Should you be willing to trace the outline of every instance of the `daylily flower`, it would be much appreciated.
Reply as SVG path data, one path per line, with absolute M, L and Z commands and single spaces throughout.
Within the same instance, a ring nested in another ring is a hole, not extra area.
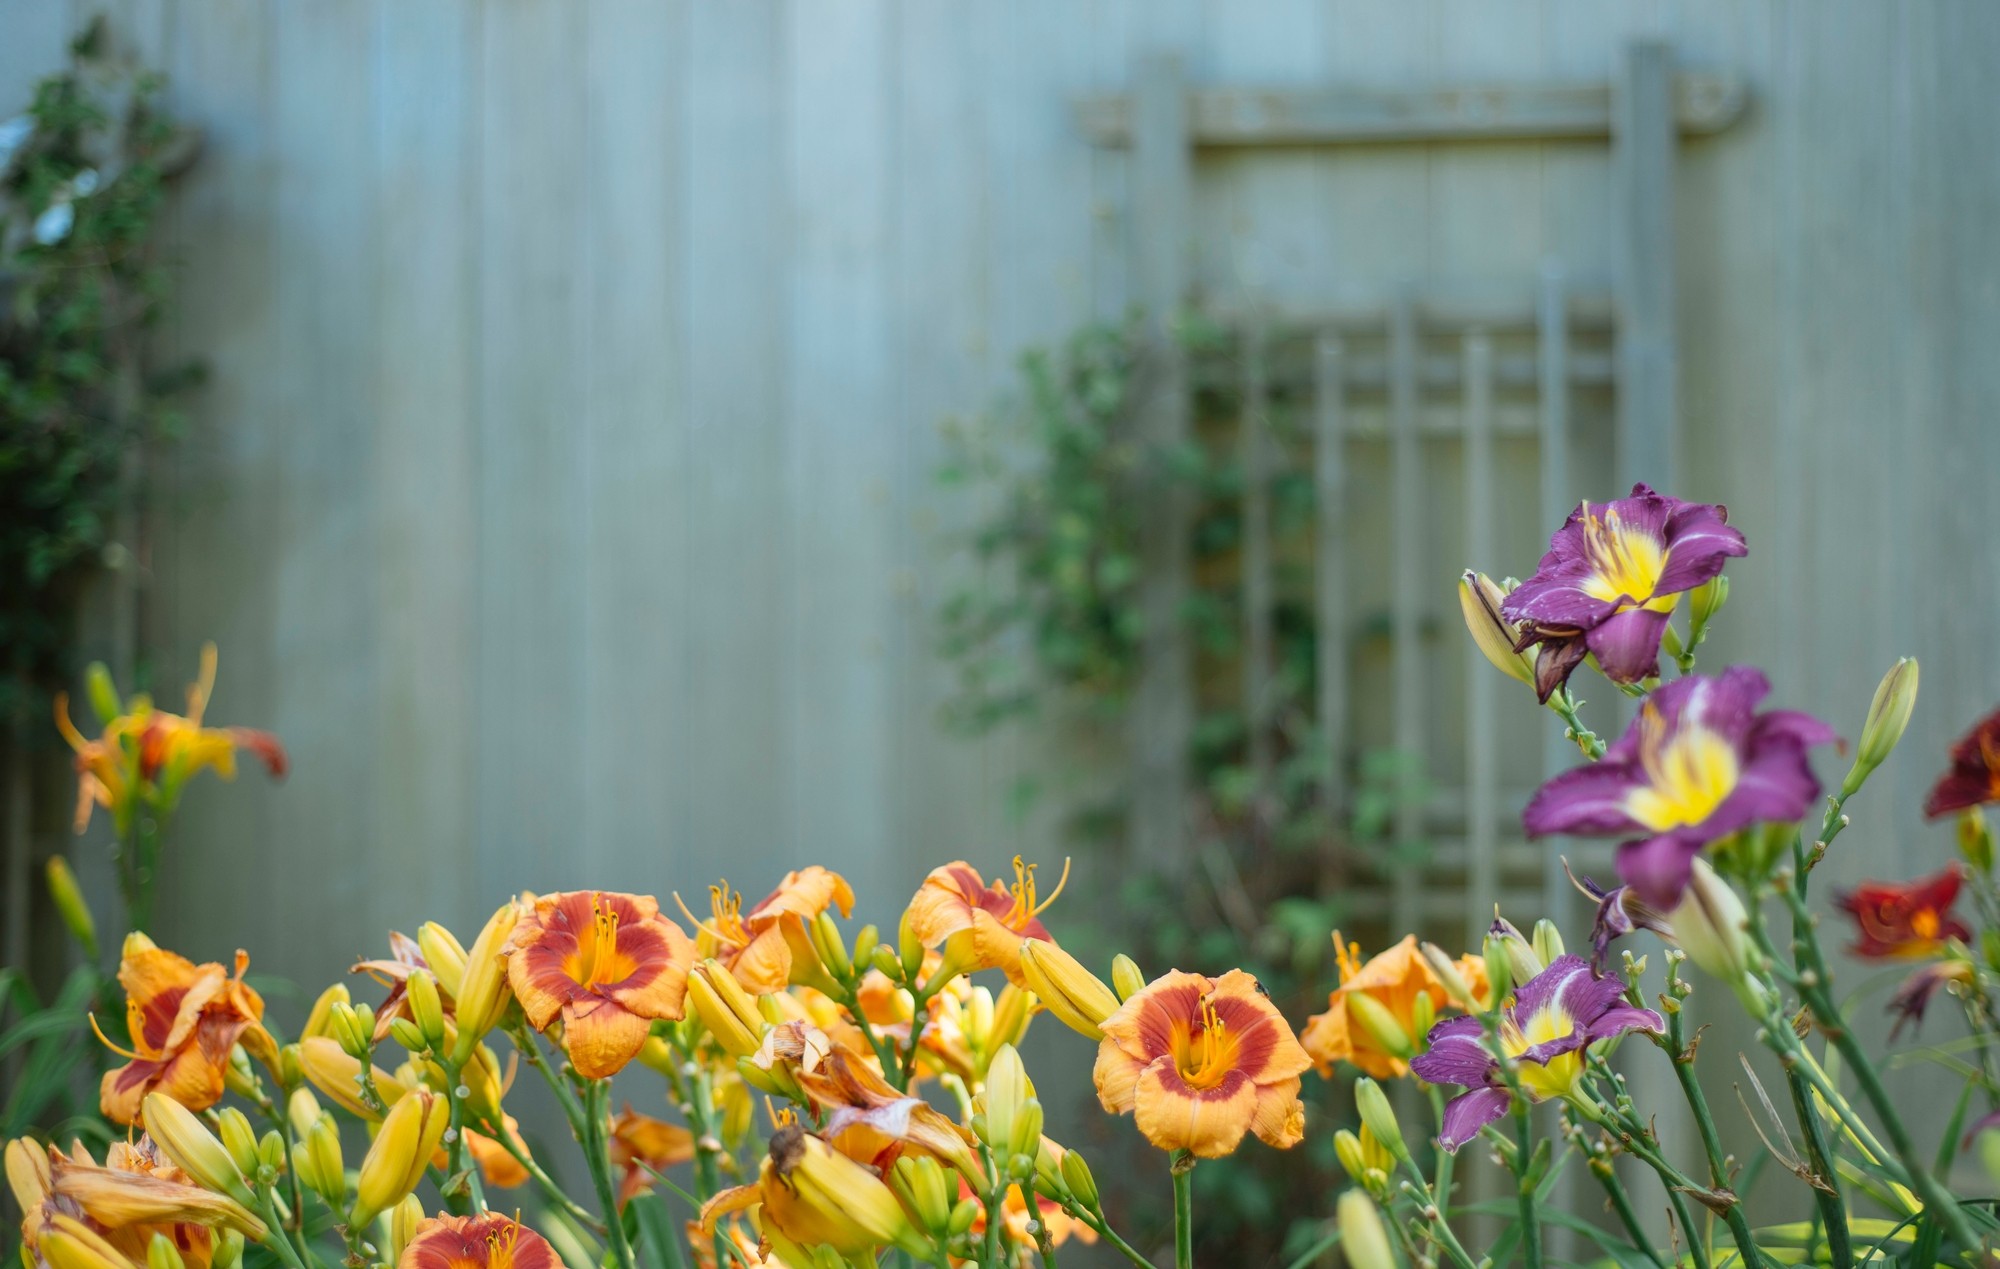
M 1132 1111 L 1142 1135 L 1162 1150 L 1186 1149 L 1200 1157 L 1221 1157 L 1234 1151 L 1249 1131 L 1278 1148 L 1288 1148 L 1303 1138 L 1304 1112 L 1299 1096 L 1300 1076 L 1313 1062 L 1252 975 L 1233 969 L 1218 979 L 1172 970 L 1136 993 L 1105 1021 L 1093 1075 L 1101 1105 L 1114 1115 Z
M 36 1152 L 32 1173 L 37 1193 L 27 1193 L 26 1174 L 17 1179 L 9 1169 L 24 1216 L 22 1230 L 30 1249 L 35 1245 L 39 1230 L 58 1214 L 74 1219 L 128 1259 L 143 1263 L 154 1235 L 165 1235 L 189 1269 L 206 1269 L 213 1257 L 216 1228 L 229 1228 L 259 1240 L 267 1234 L 264 1222 L 237 1202 L 200 1186 L 160 1154 L 151 1139 L 142 1135 L 136 1143 L 112 1142 L 103 1165 L 96 1164 L 79 1143 L 71 1154 L 21 1141 L 20 1150 Z M 16 1147 L 9 1145 L 10 1163 Z
M 617 1202 L 621 1209 L 633 1198 L 651 1192 L 653 1185 L 653 1174 L 695 1158 L 694 1137 L 688 1129 L 635 1111 L 627 1103 L 622 1113 L 612 1119 L 609 1146 L 610 1163 L 619 1171 Z
M 1330 1077 L 1335 1063 L 1345 1061 L 1377 1079 L 1398 1078 L 1408 1070 L 1407 1053 L 1413 1050 L 1427 1028 L 1418 1025 L 1418 997 L 1427 997 L 1431 1016 L 1453 1005 L 1449 995 L 1420 952 L 1417 939 L 1412 935 L 1363 963 L 1360 947 L 1336 931 L 1333 936 L 1341 983 L 1329 996 L 1329 1009 L 1310 1018 L 1299 1039 L 1321 1074 Z M 1468 956 L 1457 962 L 1458 970 L 1476 997 L 1483 997 L 1488 989 L 1484 962 L 1479 957 Z M 1385 1019 L 1408 1038 L 1407 1052 L 1393 1052 L 1378 1034 L 1382 1027 L 1371 1026 L 1356 1014 L 1369 1010 L 1378 1022 Z
M 1014 858 L 1016 881 L 1011 888 L 997 880 L 989 886 L 975 869 L 961 861 L 932 870 L 908 906 L 908 917 L 912 930 L 927 948 L 943 947 L 945 962 L 963 974 L 994 968 L 1002 969 L 1011 981 L 1023 986 L 1019 963 L 1020 946 L 1027 938 L 1056 942 L 1037 918 L 1059 896 L 1068 877 L 1068 860 L 1056 888 L 1044 899 L 1038 899 L 1034 867 Z
M 1976 982 L 1976 972 L 1971 962 L 1954 957 L 1929 964 L 1915 971 L 1897 989 L 1890 999 L 1888 1009 L 1896 1017 L 1888 1038 L 1893 1043 L 1906 1026 L 1919 1028 L 1931 1000 L 1939 988 L 1948 988 L 1957 994 Z
M 212 769 L 224 780 L 234 779 L 236 751 L 244 748 L 255 754 L 275 778 L 285 776 L 289 763 L 283 747 L 272 733 L 245 728 L 204 728 L 201 721 L 212 692 L 217 660 L 214 643 L 202 649 L 200 677 L 187 691 L 187 715 L 177 715 L 155 709 L 147 696 L 134 696 L 127 711 L 107 720 L 97 741 L 87 740 L 70 719 L 66 693 L 55 697 L 55 723 L 76 754 L 79 783 L 75 828 L 80 833 L 86 828 L 94 805 L 105 806 L 112 814 L 120 836 L 129 831 L 131 815 L 141 799 L 161 813 L 171 813 L 186 780 L 204 769 Z
M 1629 837 L 1617 854 L 1618 873 L 1637 895 L 1658 910 L 1671 910 L 1680 898 L 1694 858 L 1705 845 L 1755 823 L 1797 821 L 1817 799 L 1821 788 L 1807 760 L 1807 748 L 1836 738 L 1829 727 L 1808 715 L 1792 711 L 1754 712 L 1770 687 L 1761 671 L 1739 665 L 1715 677 L 1688 675 L 1648 695 L 1631 726 L 1600 760 L 1556 776 L 1538 791 L 1522 815 L 1530 836 L 1561 834 Z
M 466 1143 L 488 1187 L 502 1189 L 516 1188 L 530 1180 L 530 1174 L 524 1164 L 497 1139 L 485 1133 L 467 1128 Z M 517 1120 L 511 1115 L 505 1115 L 500 1122 L 509 1143 L 524 1156 L 530 1153 L 520 1133 Z
M 1639 929 L 1649 929 L 1671 943 L 1674 939 L 1673 929 L 1663 913 L 1649 904 L 1629 886 L 1621 885 L 1607 890 L 1590 878 L 1578 878 L 1564 866 L 1573 886 L 1596 903 L 1596 915 L 1592 931 L 1593 963 L 1601 972 L 1610 943 Z
M 1594 655 L 1601 669 L 1612 681 L 1627 685 L 1658 674 L 1658 656 L 1667 624 L 1681 595 L 1719 575 L 1727 558 L 1748 554 L 1742 533 L 1726 524 L 1727 508 L 1664 497 L 1642 483 L 1625 500 L 1580 504 L 1553 538 L 1534 575 L 1505 597 L 1500 613 L 1520 628 L 1517 649 L 1541 645 L 1535 674 L 1537 694 L 1545 702 L 1587 655 Z
M 270 1064 L 275 1062 L 275 1045 L 261 1024 L 263 1001 L 242 979 L 249 956 L 238 950 L 233 978 L 217 963 L 198 965 L 158 947 L 142 935 L 132 935 L 125 944 L 117 977 L 127 994 L 127 1025 L 133 1049 L 122 1050 L 98 1033 L 106 1045 L 130 1059 L 125 1065 L 104 1074 L 99 1096 L 103 1113 L 118 1124 L 136 1124 L 145 1095 L 158 1090 L 196 1112 L 211 1107 L 222 1097 L 233 1047 L 240 1041 Z
M 544 1032 L 560 1017 L 563 1023 L 563 1043 L 577 1071 L 587 1078 L 608 1078 L 629 1063 L 646 1041 L 652 1020 L 678 1020 L 682 1015 L 687 974 L 696 954 L 693 942 L 676 924 L 662 916 L 653 898 L 596 891 L 575 891 L 540 897 L 516 925 L 506 946 L 508 981 L 530 1024 Z
M 386 959 L 360 961 L 351 967 L 350 973 L 366 973 L 389 988 L 388 993 L 375 1009 L 373 1037 L 378 1044 L 387 1037 L 392 1023 L 399 1017 L 412 1017 L 407 997 L 407 984 L 412 971 L 432 969 L 416 941 L 393 930 L 389 936 L 391 955 Z M 449 1018 L 450 994 L 440 982 L 439 991 L 445 1002 Z
M 1981 720 L 1954 744 L 1950 752 L 1950 768 L 1931 789 L 1924 807 L 1925 817 L 1934 819 L 1954 811 L 2000 800 L 2000 708 Z
M 460 1217 L 445 1215 L 422 1221 L 397 1262 L 396 1269 L 567 1269 L 547 1240 L 512 1218 L 496 1213 Z
M 783 992 L 791 980 L 794 960 L 786 927 L 792 925 L 794 934 L 802 937 L 805 925 L 830 907 L 837 907 L 843 917 L 851 915 L 855 897 L 849 883 L 840 875 L 817 865 L 787 873 L 776 888 L 745 915 L 742 893 L 731 891 L 726 882 L 711 888 L 711 919 L 701 923 L 688 913 L 689 921 L 697 926 L 696 942 L 700 957 L 720 960 L 749 994 L 759 995 Z
M 1970 940 L 1972 931 L 1951 912 L 1965 879 L 1965 867 L 1955 861 L 1934 875 L 1905 883 L 1865 882 L 1836 896 L 1836 905 L 1855 921 L 1858 937 L 1850 949 L 1857 956 L 1870 959 L 1905 959 L 1932 956 L 1943 950 L 1948 940 Z
M 1094 1245 L 1098 1238 L 1095 1229 L 1071 1216 L 1061 1205 L 1038 1194 L 1033 1195 L 1033 1207 L 1023 1195 L 1033 1187 L 1017 1184 L 1007 1187 L 1001 1209 L 1001 1230 L 1003 1253 L 1014 1264 L 1025 1269 L 1037 1263 L 1038 1239 L 1029 1228 L 1031 1220 L 1046 1227 L 1051 1247 L 1060 1247 L 1072 1238 L 1084 1245 Z M 983 1205 L 972 1219 L 968 1232 L 975 1245 L 983 1238 L 987 1222 Z M 978 1195 L 961 1176 L 957 1196 L 960 1201 Z
M 1502 1010 L 1500 1026 L 1501 1045 L 1515 1065 L 1523 1091 L 1533 1102 L 1578 1095 L 1585 1073 L 1583 1054 L 1589 1045 L 1635 1029 L 1663 1035 L 1666 1025 L 1657 1013 L 1627 1004 L 1622 980 L 1596 974 L 1582 958 L 1569 954 L 1559 957 L 1540 975 L 1518 989 L 1512 1003 Z M 1428 1049 L 1411 1063 L 1413 1072 L 1430 1083 L 1462 1085 L 1466 1090 L 1447 1104 L 1437 1144 L 1454 1153 L 1507 1111 L 1512 1100 L 1495 1057 L 1486 1047 L 1481 1019 L 1463 1015 L 1440 1022 L 1430 1034 Z

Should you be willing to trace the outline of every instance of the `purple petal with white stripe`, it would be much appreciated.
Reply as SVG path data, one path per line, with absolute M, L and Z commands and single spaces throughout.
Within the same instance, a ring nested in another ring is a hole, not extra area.
M 1447 1153 L 1456 1153 L 1462 1146 L 1476 1139 L 1483 1128 L 1504 1116 L 1509 1108 L 1511 1097 L 1505 1088 L 1479 1087 L 1467 1091 L 1452 1099 L 1445 1107 L 1437 1142 Z

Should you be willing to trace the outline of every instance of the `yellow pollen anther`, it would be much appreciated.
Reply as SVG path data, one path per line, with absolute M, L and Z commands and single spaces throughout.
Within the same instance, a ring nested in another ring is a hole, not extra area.
M 1364 961 L 1359 943 L 1344 938 L 1340 931 L 1336 930 L 1332 935 L 1336 953 L 1336 959 L 1341 982 L 1345 984 L 1358 974 Z

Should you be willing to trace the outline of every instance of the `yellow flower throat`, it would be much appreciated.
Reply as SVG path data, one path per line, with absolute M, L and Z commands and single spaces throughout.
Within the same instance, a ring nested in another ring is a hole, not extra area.
M 1503 1050 L 1510 1058 L 1518 1058 L 1532 1047 L 1572 1036 L 1575 1029 L 1574 1020 L 1560 1006 L 1553 1004 L 1527 1017 L 1525 1029 L 1510 1009 L 1502 1015 L 1500 1037 Z M 1582 1050 L 1573 1050 L 1556 1057 L 1545 1065 L 1530 1061 L 1518 1063 L 1518 1076 L 1525 1091 L 1536 1101 L 1562 1096 L 1574 1088 L 1582 1076 Z
M 1235 1062 L 1238 1046 L 1211 1001 L 1204 1000 L 1201 1005 L 1200 1031 L 1198 1036 L 1186 1025 L 1174 1027 L 1173 1056 L 1176 1068 L 1187 1085 L 1194 1090 L 1206 1090 L 1222 1082 Z
M 1725 738 L 1685 718 L 1680 728 L 1669 734 L 1664 717 L 1650 701 L 1641 708 L 1639 754 L 1647 783 L 1628 793 L 1625 808 L 1634 819 L 1655 833 L 1703 822 L 1713 813 L 1736 787 L 1740 774 L 1736 750 Z
M 1673 610 L 1678 596 L 1653 596 L 1669 555 L 1667 548 L 1649 533 L 1627 526 L 1616 510 L 1607 508 L 1602 517 L 1590 513 L 1586 502 L 1582 528 L 1585 551 L 1592 564 L 1592 574 L 1582 583 L 1582 589 L 1594 598 L 1609 602 L 1626 598 L 1641 606 L 1663 612 Z
M 563 967 L 565 975 L 578 984 L 587 987 L 622 982 L 636 971 L 636 963 L 617 946 L 620 918 L 617 911 L 605 903 L 602 894 L 593 897 L 593 920 L 587 930 L 579 932 L 577 949 L 566 958 Z

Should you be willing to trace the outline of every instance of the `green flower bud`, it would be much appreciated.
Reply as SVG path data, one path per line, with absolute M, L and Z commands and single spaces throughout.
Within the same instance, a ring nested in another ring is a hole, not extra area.
M 258 1143 L 258 1161 L 260 1168 L 282 1173 L 285 1167 L 286 1145 L 284 1138 L 276 1129 L 266 1131 Z
M 815 915 L 809 925 L 810 938 L 824 965 L 837 980 L 845 982 L 853 976 L 853 966 L 849 956 L 846 943 L 833 916 L 824 910 Z
M 85 678 L 87 696 L 100 724 L 107 726 L 123 714 L 124 708 L 111 673 L 103 662 L 92 662 L 86 667 Z
M 1694 635 L 1694 642 L 1699 642 L 1707 627 L 1726 604 L 1731 589 L 1727 575 L 1718 575 L 1690 592 L 1691 629 Z
M 922 968 L 925 950 L 923 943 L 914 931 L 907 912 L 899 925 L 898 938 L 898 949 L 902 974 L 899 979 L 914 983 Z
M 428 971 L 416 970 L 410 974 L 406 984 L 406 993 L 410 1008 L 410 1014 L 424 1040 L 434 1049 L 441 1044 L 445 1035 L 443 1007 L 438 982 Z
M 1026 1156 L 1030 1158 L 1032 1167 L 1039 1150 L 1044 1124 L 1044 1111 L 1038 1099 L 1031 1097 L 1020 1107 L 1010 1142 L 1012 1153 L 1017 1156 Z
M 239 1231 L 226 1227 L 215 1230 L 214 1245 L 211 1260 L 211 1269 L 240 1269 L 245 1241 L 244 1235 Z
M 1070 1149 L 1063 1154 L 1060 1164 L 1060 1170 L 1063 1182 L 1079 1205 L 1089 1211 L 1095 1212 L 1099 1207 L 1100 1193 L 1089 1165 L 1080 1151 Z
M 1362 1122 L 1379 1143 L 1399 1161 L 1408 1162 L 1410 1156 L 1387 1096 L 1373 1078 L 1363 1077 L 1357 1080 L 1355 1087 L 1356 1107 Z
M 880 944 L 879 929 L 875 924 L 867 924 L 856 934 L 850 962 L 855 966 L 865 966 L 870 965 L 874 950 Z
M 413 1054 L 419 1054 L 428 1050 L 432 1045 L 417 1025 L 408 1018 L 398 1017 L 390 1022 L 390 1035 L 397 1043 Z
M 155 1233 L 148 1244 L 147 1253 L 147 1269 L 185 1269 L 185 1263 L 172 1240 L 163 1233 Z
M 1390 1010 L 1372 996 L 1364 992 L 1351 992 L 1345 998 L 1350 1018 L 1359 1024 L 1378 1046 L 1396 1058 L 1406 1060 L 1415 1054 L 1415 1043 Z
M 1720 878 L 1704 859 L 1696 858 L 1682 899 L 1668 917 L 1676 942 L 1692 962 L 1716 979 L 1733 986 L 1744 981 L 1751 972 L 1753 952 L 1746 936 L 1747 911 L 1733 888 Z
M 1905 732 L 1912 713 L 1919 686 L 1919 666 L 1915 659 L 1906 657 L 1898 660 L 1881 680 L 1871 701 L 1853 763 L 1842 784 L 1842 797 L 1851 797 L 1868 777 L 1891 753 Z
M 96 961 L 99 949 L 94 918 L 75 877 L 63 856 L 53 856 L 47 861 L 46 872 L 48 890 L 59 917 L 67 929 L 83 948 L 88 959 Z
M 881 972 L 893 982 L 900 982 L 904 980 L 903 965 L 895 949 L 885 944 L 878 944 L 870 954 L 870 959 L 875 969 Z
M 1534 926 L 1531 945 L 1537 957 L 1546 966 L 1565 954 L 1565 944 L 1560 932 L 1551 920 L 1542 917 Z
M 1121 1002 L 1129 999 L 1146 985 L 1146 978 L 1137 963 L 1128 955 L 1121 953 L 1114 957 L 1112 965 L 1112 985 Z
M 245 1176 L 255 1176 L 259 1161 L 257 1136 L 246 1116 L 235 1107 L 225 1107 L 218 1114 L 218 1135 L 239 1173 Z
M 1457 963 L 1436 944 L 1427 942 L 1420 945 L 1420 952 L 1433 975 L 1437 978 L 1451 1001 L 1463 1010 L 1476 1011 L 1479 1006 L 1470 986 L 1459 969 Z
M 1503 955 L 1508 963 L 1509 981 L 1517 986 L 1525 984 L 1541 974 L 1546 966 L 1526 937 L 1509 921 L 1497 916 L 1489 934 L 1489 946 L 1491 940 L 1497 938 Z
M 951 1236 L 956 1237 L 966 1233 L 984 1209 L 977 1198 L 967 1197 L 962 1199 L 953 1207 L 947 1228 Z

